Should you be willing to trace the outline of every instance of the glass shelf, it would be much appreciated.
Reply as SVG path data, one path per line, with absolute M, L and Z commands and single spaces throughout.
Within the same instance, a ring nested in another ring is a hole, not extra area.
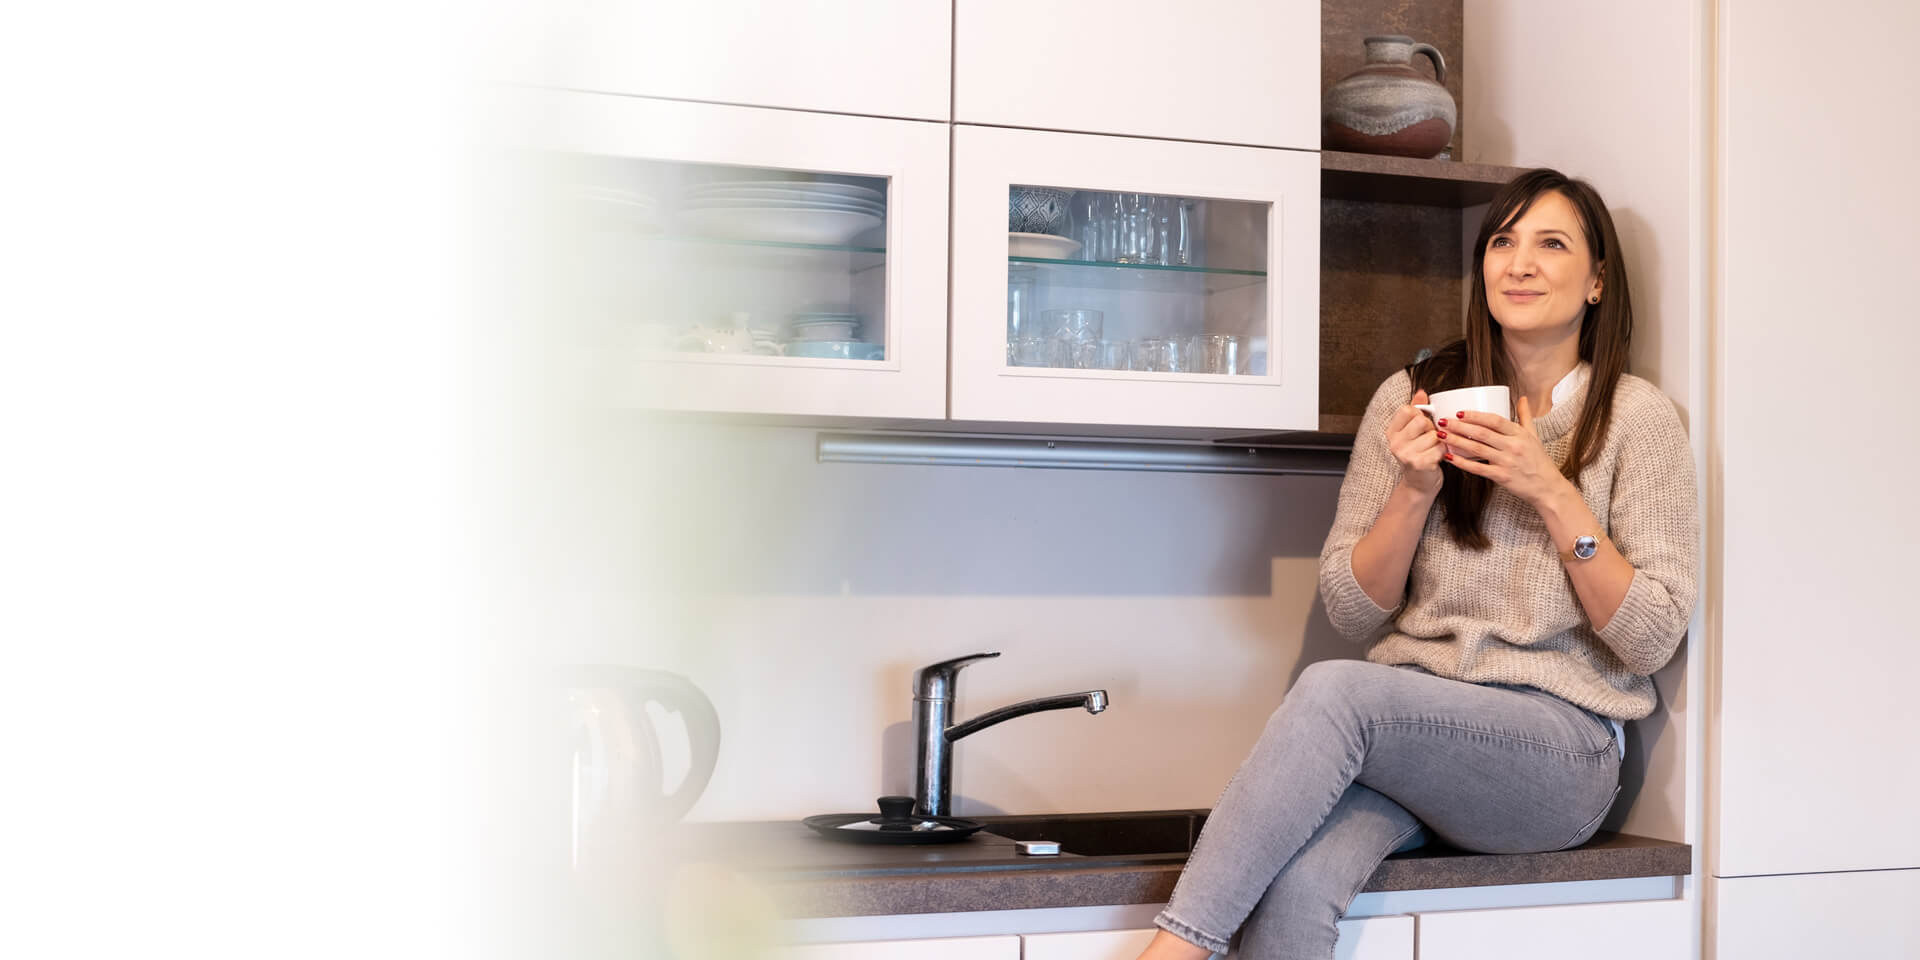
M 1055 283 L 1067 286 L 1136 291 L 1175 293 L 1216 292 L 1264 283 L 1267 277 L 1265 271 L 1186 266 L 1071 260 L 1009 256 L 1008 263 L 1032 265 Z

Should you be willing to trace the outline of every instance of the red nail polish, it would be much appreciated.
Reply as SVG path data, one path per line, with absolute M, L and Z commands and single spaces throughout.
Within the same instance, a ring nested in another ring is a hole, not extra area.
M 1437 422 L 1439 427 L 1444 427 L 1448 422 L 1446 418 L 1440 418 Z
M 1444 431 L 1436 431 L 1437 435 L 1440 439 L 1444 439 L 1449 435 Z
M 1450 461 L 1454 459 L 1454 455 L 1449 452 L 1446 452 L 1442 454 L 1445 459 Z
M 1465 411 L 1460 411 L 1457 413 L 1457 417 L 1464 418 L 1465 414 Z

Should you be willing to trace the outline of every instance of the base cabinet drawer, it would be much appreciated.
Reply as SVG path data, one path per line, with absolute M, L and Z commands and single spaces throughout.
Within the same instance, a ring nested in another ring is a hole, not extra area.
M 1155 936 L 1157 928 L 1150 929 L 1042 934 L 1023 936 L 1023 960 L 1136 960 Z
M 1029 935 L 1024 937 L 1024 960 L 1136 960 L 1154 937 L 1156 929 Z M 1413 917 L 1380 917 L 1340 921 L 1334 960 L 1414 960 L 1415 926 Z
M 1627 956 L 1640 960 L 1686 960 L 1692 953 L 1688 903 L 1682 899 L 1620 903 L 1445 912 L 1419 914 L 1416 918 L 1420 960 L 1534 960 L 1549 957 L 1559 960 L 1605 960 Z
M 769 960 L 1021 960 L 1021 945 L 1019 936 L 978 937 L 814 944 L 786 947 L 769 954 Z

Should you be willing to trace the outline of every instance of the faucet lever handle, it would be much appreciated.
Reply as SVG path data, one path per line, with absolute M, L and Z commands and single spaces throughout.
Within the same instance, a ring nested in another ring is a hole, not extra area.
M 915 675 L 915 697 L 923 699 L 950 699 L 953 695 L 955 683 L 959 669 L 981 660 L 1000 657 L 1000 652 L 984 652 L 956 658 L 929 665 L 918 670 Z

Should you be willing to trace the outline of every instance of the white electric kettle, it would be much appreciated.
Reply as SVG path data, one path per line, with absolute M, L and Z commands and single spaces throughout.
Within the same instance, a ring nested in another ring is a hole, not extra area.
M 568 813 L 568 858 L 576 869 L 616 864 L 634 855 L 659 829 L 678 821 L 699 798 L 713 773 L 720 742 L 719 719 L 709 699 L 686 678 L 672 673 L 619 666 L 585 665 L 560 669 L 560 692 L 564 709 L 564 759 Z

